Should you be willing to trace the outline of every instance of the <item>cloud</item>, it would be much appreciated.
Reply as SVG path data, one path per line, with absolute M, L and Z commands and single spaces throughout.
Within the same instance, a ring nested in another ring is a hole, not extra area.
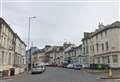
M 67 3 L 68 2 L 63 3 L 51 2 L 46 3 L 40 2 L 36 3 L 28 2 L 23 3 L 11 2 L 7 2 L 7 0 L 6 1 L 3 6 L 3 16 L 7 23 L 11 25 L 15 32 L 17 32 L 20 37 L 22 37 L 27 43 L 28 25 L 28 16 L 34 16 L 38 17 L 36 19 L 32 19 L 31 24 L 31 41 L 35 41 L 34 42 L 35 45 L 40 47 L 45 45 L 46 44 L 56 44 L 60 45 L 61 44 L 66 40 L 76 44 L 79 45 L 84 31 L 94 31 L 97 26 L 99 21 L 104 23 L 105 24 L 109 24 L 117 20 L 118 20 L 119 15 L 118 14 L 118 3 L 116 2 L 110 3 L 112 2 L 100 2 L 102 3 L 93 2 Z M 17 1 L 19 0 L 14 0 Z M 8 0 L 10 1 L 12 0 Z

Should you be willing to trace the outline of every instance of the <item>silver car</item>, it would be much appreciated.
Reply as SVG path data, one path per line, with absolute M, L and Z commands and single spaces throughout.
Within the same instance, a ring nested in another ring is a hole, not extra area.
M 46 69 L 47 68 L 43 65 L 39 65 L 41 66 L 34 66 L 31 71 L 31 74 L 40 73 L 44 72 Z

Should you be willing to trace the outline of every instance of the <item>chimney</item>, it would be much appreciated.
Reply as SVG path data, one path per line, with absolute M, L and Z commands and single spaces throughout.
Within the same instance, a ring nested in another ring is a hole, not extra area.
M 99 29 L 105 28 L 104 27 L 104 26 L 102 22 L 99 22 L 99 26 L 98 24 Z

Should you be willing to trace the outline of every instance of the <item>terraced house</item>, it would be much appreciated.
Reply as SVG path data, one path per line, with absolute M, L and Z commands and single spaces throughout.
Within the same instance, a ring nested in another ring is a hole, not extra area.
M 88 61 L 87 60 L 88 64 L 96 63 L 94 64 L 108 64 L 111 66 L 109 67 L 116 68 L 120 68 L 120 22 L 118 21 L 115 22 L 109 25 L 104 26 L 102 23 L 101 24 L 100 22 L 98 27 L 100 27 L 93 32 L 89 33 L 84 33 L 84 38 L 82 40 L 83 44 L 83 48 L 84 54 L 88 57 L 86 57 Z
M 32 54 L 32 64 L 33 66 L 41 63 L 46 63 L 46 58 L 47 58 L 45 54 L 45 50 L 43 49 L 41 49 L 37 51 Z
M 6 23 L 4 19 L 0 18 L 0 72 L 4 74 L 2 75 L 12 75 L 17 74 L 24 71 L 24 67 L 23 69 L 24 66 L 22 66 L 26 63 L 24 62 L 25 60 L 25 53 L 26 45 L 20 38 L 16 33 L 14 33 L 10 26 Z

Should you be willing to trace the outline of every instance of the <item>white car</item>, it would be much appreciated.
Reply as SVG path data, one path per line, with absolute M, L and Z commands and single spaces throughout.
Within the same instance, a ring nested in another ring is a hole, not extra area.
M 73 68 L 73 64 L 69 64 L 68 63 L 67 68 L 72 69 Z
M 89 68 L 89 65 L 85 64 L 84 65 L 83 63 L 82 68 Z
M 51 65 L 49 63 L 45 63 L 45 66 Z
M 47 68 L 43 65 L 38 65 L 40 66 L 36 66 L 32 67 L 31 74 L 40 73 L 44 72 L 46 69 Z

